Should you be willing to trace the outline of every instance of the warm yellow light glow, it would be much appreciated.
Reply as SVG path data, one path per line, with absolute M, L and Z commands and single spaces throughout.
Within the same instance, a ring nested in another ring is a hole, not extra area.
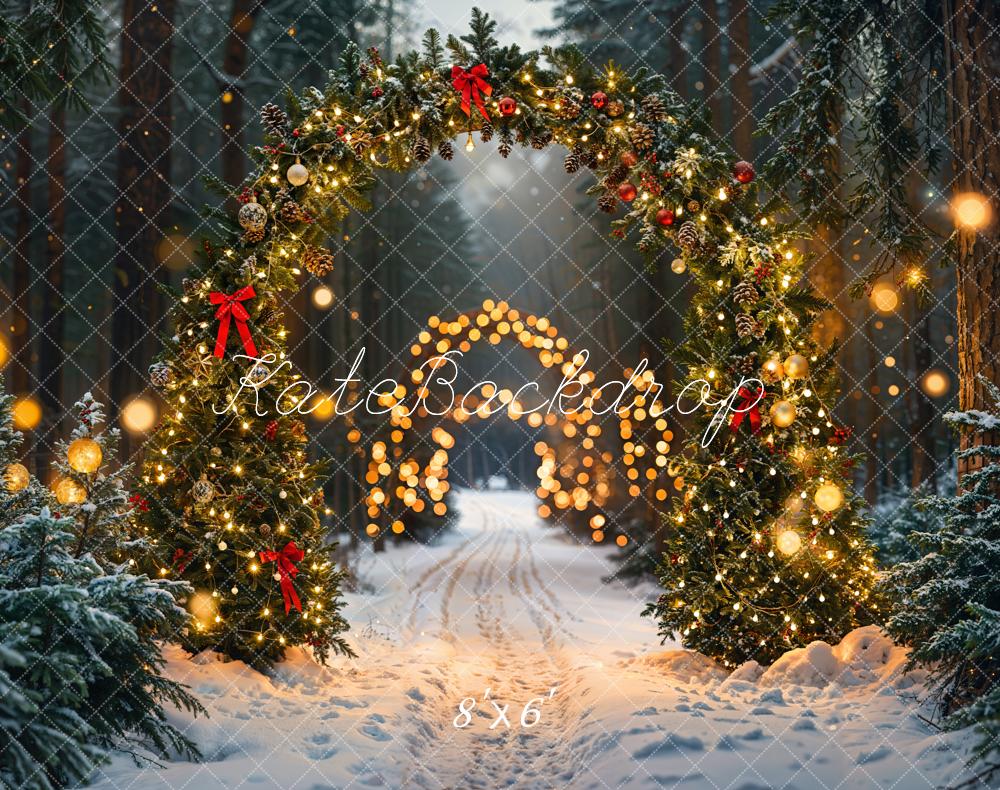
M 992 208 L 987 198 L 981 194 L 970 192 L 957 195 L 953 200 L 951 206 L 955 224 L 960 227 L 968 229 L 976 229 L 984 227 L 990 223 L 992 215 Z
M 68 462 L 71 468 L 78 472 L 89 474 L 96 472 L 102 463 L 103 455 L 100 445 L 92 439 L 87 437 L 83 437 L 75 440 L 69 445 L 67 453 Z
M 218 615 L 216 599 L 211 594 L 204 592 L 199 592 L 192 595 L 188 600 L 188 611 L 193 615 L 195 619 L 201 622 L 213 622 Z
M 922 388 L 926 394 L 932 397 L 940 397 L 946 394 L 950 388 L 950 379 L 945 372 L 937 369 L 934 369 L 927 372 L 924 376 L 921 383 Z
M 333 290 L 326 286 L 317 286 L 312 293 L 312 301 L 315 306 L 320 309 L 327 309 L 333 304 L 334 298 Z
M 145 396 L 138 396 L 129 401 L 122 411 L 120 419 L 122 426 L 131 433 L 143 433 L 148 431 L 155 425 L 157 418 L 157 408 L 154 402 Z
M 12 414 L 14 426 L 17 430 L 30 430 L 36 427 L 40 423 L 42 416 L 41 404 L 32 396 L 24 396 L 15 400 L 12 409 Z
M 3 368 L 4 366 L 9 360 L 10 355 L 9 348 L 6 338 L 0 335 L 0 368 Z
M 883 282 L 875 285 L 871 293 L 870 300 L 873 307 L 877 310 L 884 313 L 889 313 L 895 310 L 899 304 L 899 296 L 894 286 L 891 283 Z
M 775 544 L 779 551 L 786 555 L 792 555 L 796 553 L 800 550 L 802 543 L 801 537 L 795 530 L 787 529 L 778 533 Z
M 844 498 L 843 493 L 839 487 L 832 483 L 823 483 L 816 491 L 814 497 L 814 501 L 817 507 L 826 512 L 831 512 L 839 508 L 844 503 Z

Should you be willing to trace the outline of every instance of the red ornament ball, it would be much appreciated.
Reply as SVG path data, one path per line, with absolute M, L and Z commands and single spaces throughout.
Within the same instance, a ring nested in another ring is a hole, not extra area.
M 675 220 L 675 213 L 671 210 L 666 208 L 662 208 L 657 211 L 655 218 L 658 224 L 665 227 L 673 224 Z
M 499 100 L 498 107 L 501 115 L 507 117 L 514 115 L 517 109 L 517 104 L 516 100 L 510 97 L 504 97 Z
M 590 99 L 592 106 L 597 109 L 603 109 L 606 105 L 608 101 L 608 97 L 604 92 L 598 91 L 593 93 Z
M 733 167 L 733 176 L 739 183 L 746 184 L 751 182 L 755 177 L 755 170 L 752 164 L 746 161 L 737 161 Z
M 618 186 L 618 193 L 619 197 L 623 202 L 630 203 L 637 197 L 637 189 L 631 182 L 625 181 Z
M 629 168 L 634 167 L 638 161 L 637 155 L 631 151 L 625 151 L 620 158 L 621 164 Z

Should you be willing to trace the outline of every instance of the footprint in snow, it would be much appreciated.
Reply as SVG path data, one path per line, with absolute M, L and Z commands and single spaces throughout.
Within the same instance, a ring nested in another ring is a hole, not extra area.
M 381 741 L 382 742 L 391 740 L 392 736 L 381 727 L 376 724 L 366 724 L 360 728 L 362 732 L 377 741 Z
M 655 756 L 680 752 L 684 750 L 693 751 L 704 751 L 704 744 L 700 738 L 693 736 L 689 737 L 673 734 L 661 740 L 649 743 L 633 752 L 633 759 L 642 760 Z
M 658 712 L 657 708 L 651 706 L 645 708 L 641 710 L 636 711 L 633 715 L 640 716 L 647 716 L 656 715 Z
M 801 718 L 792 723 L 792 729 L 796 731 L 813 731 L 817 730 L 817 726 L 813 720 L 809 718 Z
M 873 750 L 860 753 L 855 763 L 860 765 L 875 762 L 883 759 L 892 753 L 890 748 L 884 745 L 878 747 Z
M 420 702 L 426 701 L 426 696 L 421 692 L 419 688 L 413 687 L 405 692 L 407 696 L 415 701 Z
M 329 703 L 336 706 L 349 709 L 358 708 L 364 708 L 368 707 L 368 703 L 361 700 L 354 700 L 336 697 L 330 697 Z

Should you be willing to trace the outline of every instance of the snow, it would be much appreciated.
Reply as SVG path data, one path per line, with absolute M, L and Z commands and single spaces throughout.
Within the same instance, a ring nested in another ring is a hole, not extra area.
M 647 788 L 869 787 L 934 788 L 965 778 L 968 733 L 939 733 L 922 721 L 923 672 L 902 673 L 906 654 L 875 627 L 856 629 L 835 646 L 817 642 L 784 655 L 768 668 L 749 662 L 729 673 L 707 657 L 657 642 L 654 623 L 638 615 L 654 588 L 630 589 L 600 582 L 614 568 L 609 548 L 578 542 L 535 518 L 530 493 L 462 491 L 457 497 L 460 522 L 433 547 L 409 545 L 360 558 L 361 592 L 349 595 L 350 638 L 360 657 L 321 667 L 297 649 L 268 676 L 208 654 L 191 659 L 174 646 L 167 649 L 169 675 L 190 685 L 211 713 L 208 719 L 170 714 L 204 750 L 205 762 L 137 768 L 128 758 L 118 758 L 96 778 L 101 788 L 375 788 Z M 532 724 L 529 702 L 541 717 Z

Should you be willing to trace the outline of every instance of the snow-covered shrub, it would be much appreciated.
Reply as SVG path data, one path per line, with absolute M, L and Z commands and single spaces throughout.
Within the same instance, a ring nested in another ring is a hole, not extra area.
M 932 492 L 928 483 L 917 488 L 887 497 L 873 513 L 872 522 L 868 531 L 869 537 L 878 549 L 878 559 L 881 565 L 889 566 L 918 559 L 923 554 L 910 536 L 918 532 L 927 533 L 937 530 L 940 525 L 932 501 Z
M 161 756 L 179 753 L 197 757 L 196 746 L 166 720 L 161 706 L 167 702 L 198 713 L 201 705 L 181 685 L 162 676 L 158 640 L 172 636 L 187 620 L 186 612 L 174 602 L 181 585 L 123 573 L 107 575 L 91 555 L 75 556 L 74 520 L 56 517 L 45 508 L 6 526 L 0 533 L 0 778 L 5 786 L 53 788 L 85 780 L 111 749 L 123 748 L 138 756 L 146 750 Z
M 980 751 L 983 756 L 1000 750 L 1000 552 L 1000 446 L 985 444 L 960 451 L 959 458 L 979 458 L 983 465 L 963 475 L 958 494 L 925 499 L 921 507 L 940 524 L 936 528 L 915 530 L 909 537 L 922 556 L 888 570 L 882 586 L 894 604 L 886 628 L 898 642 L 912 647 L 910 664 L 928 667 L 939 711 L 947 726 L 966 726 L 975 722 L 984 735 Z M 946 421 L 979 434 L 995 434 L 1000 427 L 1000 388 L 984 380 L 983 384 L 996 404 L 996 414 L 977 410 L 945 414 Z

